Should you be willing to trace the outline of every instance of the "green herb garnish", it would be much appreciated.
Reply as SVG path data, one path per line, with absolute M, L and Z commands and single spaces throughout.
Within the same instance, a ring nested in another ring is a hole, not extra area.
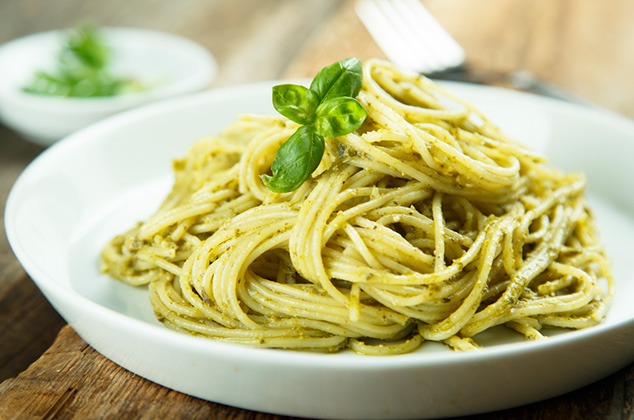
M 39 71 L 35 74 L 32 83 L 22 89 L 26 92 L 43 95 L 69 97 L 98 97 L 119 95 L 125 93 L 139 91 L 144 89 L 138 81 L 115 76 L 108 69 L 112 52 L 103 41 L 96 26 L 89 24 L 82 24 L 72 30 L 62 46 L 57 58 L 57 68 L 52 72 Z
M 280 114 L 301 125 L 295 132 L 278 150 L 271 167 L 272 176 L 266 174 L 262 176 L 265 185 L 273 192 L 291 192 L 298 188 L 314 171 L 319 165 L 324 153 L 325 145 L 324 137 L 336 137 L 345 135 L 357 130 L 366 118 L 367 112 L 355 98 L 362 87 L 362 70 L 360 60 L 353 57 L 330 65 L 319 71 L 308 88 L 299 85 L 287 84 L 274 86 L 272 99 L 274 107 Z

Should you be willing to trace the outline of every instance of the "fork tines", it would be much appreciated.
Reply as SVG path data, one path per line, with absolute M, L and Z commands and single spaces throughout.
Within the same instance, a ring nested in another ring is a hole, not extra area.
M 356 12 L 372 36 L 389 60 L 401 68 L 429 75 L 448 71 L 463 66 L 465 59 L 465 51 L 435 19 L 419 0 L 359 0 L 356 4 Z

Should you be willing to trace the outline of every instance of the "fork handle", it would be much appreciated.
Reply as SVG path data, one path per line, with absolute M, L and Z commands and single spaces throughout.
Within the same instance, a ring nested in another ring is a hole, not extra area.
M 465 67 L 461 67 L 454 69 L 429 75 L 430 79 L 456 81 L 487 85 L 493 85 L 500 84 L 509 86 L 515 89 L 532 93 L 564 101 L 587 106 L 597 107 L 597 105 L 587 99 L 554 84 L 540 79 L 532 72 L 528 70 L 516 70 L 508 72 L 485 71 L 479 70 L 472 70 Z

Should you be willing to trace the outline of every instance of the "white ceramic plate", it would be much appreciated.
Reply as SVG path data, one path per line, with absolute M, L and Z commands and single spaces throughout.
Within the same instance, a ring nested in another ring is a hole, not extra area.
M 634 360 L 634 269 L 630 262 L 634 251 L 634 197 L 632 191 L 634 144 L 634 123 L 613 114 L 499 89 L 455 84 L 449 85 L 455 92 L 479 106 L 511 135 L 548 155 L 556 166 L 585 171 L 589 179 L 589 194 L 613 263 L 618 292 L 606 322 L 598 327 L 559 334 L 541 342 L 515 342 L 493 332 L 488 339 L 490 346 L 478 352 L 452 353 L 436 343 L 427 343 L 417 353 L 388 357 L 363 357 L 350 352 L 320 354 L 242 347 L 176 333 L 161 326 L 152 315 L 145 289 L 125 286 L 97 272 L 98 251 L 110 237 L 152 213 L 170 186 L 170 159 L 183 155 L 191 143 L 203 135 L 215 133 L 241 113 L 273 113 L 270 103 L 271 82 L 215 91 L 147 106 L 110 118 L 71 136 L 53 146 L 32 163 L 17 180 L 8 200 L 5 219 L 7 235 L 16 255 L 47 298 L 80 335 L 99 352 L 124 367 L 155 382 L 194 396 L 243 408 L 289 415 L 325 418 L 425 418 L 461 415 L 496 410 L 536 401 L 570 391 L 610 374 Z

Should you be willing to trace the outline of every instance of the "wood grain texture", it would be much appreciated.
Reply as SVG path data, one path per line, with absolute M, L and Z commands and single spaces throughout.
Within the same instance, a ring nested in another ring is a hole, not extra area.
M 15 376 L 25 369 L 43 353 L 53 342 L 59 330 L 65 324 L 63 320 L 50 305 L 24 271 L 11 250 L 4 231 L 0 238 L 0 381 Z M 4 221 L 4 206 L 11 187 L 19 174 L 31 160 L 41 153 L 43 148 L 26 142 L 11 133 L 4 127 L 0 125 L 0 201 L 3 205 L 0 210 Z
M 0 381 L 15 376 L 24 370 L 35 360 L 51 345 L 60 329 L 64 326 L 65 322 L 48 303 L 32 281 L 23 272 L 21 277 L 15 277 L 11 286 L 4 290 L 0 298 L 0 350 Z M 28 330 L 28 334 L 23 333 Z
M 71 26 L 82 17 L 92 19 L 103 25 L 134 26 L 167 31 L 194 39 L 214 52 L 220 68 L 213 85 L 217 87 L 285 77 L 311 77 L 320 67 L 342 58 L 356 55 L 362 59 L 384 56 L 355 15 L 351 0 L 189 0 L 185 3 L 168 0 L 111 0 L 107 2 L 91 0 L 0 0 L 0 43 L 33 32 Z M 0 382 L 0 419 L 157 419 L 287 419 L 276 415 L 249 411 L 201 400 L 162 387 L 137 376 L 112 363 L 91 348 L 67 326 L 57 335 L 64 324 L 26 275 L 9 248 L 5 235 L 0 236 Z M 464 47 L 470 64 L 475 69 L 505 71 L 523 68 L 626 116 L 634 117 L 634 85 L 630 80 L 634 70 L 634 1 L 628 0 L 482 0 L 422 0 L 428 8 Z M 574 392 L 545 401 L 508 410 L 462 418 L 471 420 L 634 419 L 634 364 L 609 377 Z M 0 196 L 2 213 L 9 189 L 23 168 L 42 151 L 0 125 Z
M 477 68 L 490 70 L 507 71 L 518 69 L 529 69 L 541 78 L 557 84 L 608 108 L 630 117 L 634 117 L 634 83 L 630 83 L 634 70 L 634 31 L 632 23 L 634 12 L 634 2 L 630 0 L 609 0 L 603 1 L 585 0 L 423 0 L 426 6 L 465 49 L 468 62 Z
M 69 420 L 102 419 L 192 419 L 239 419 L 270 420 L 282 418 L 280 416 L 244 410 L 200 400 L 155 384 L 129 372 L 102 356 L 85 343 L 70 327 L 66 326 L 62 330 L 51 348 L 44 353 L 40 359 L 18 377 L 4 381 L 0 386 L 0 419 L 46 419 Z M 33 383 L 39 384 L 34 388 Z

